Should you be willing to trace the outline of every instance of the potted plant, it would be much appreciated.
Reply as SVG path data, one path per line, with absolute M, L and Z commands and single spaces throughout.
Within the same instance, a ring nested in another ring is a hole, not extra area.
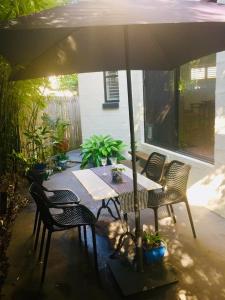
M 122 168 L 115 167 L 111 169 L 112 175 L 112 182 L 115 183 L 122 183 L 123 181 L 122 172 L 126 169 Z
M 26 154 L 26 160 L 29 167 L 26 169 L 33 173 L 36 178 L 40 181 L 40 184 L 46 177 L 47 158 L 51 156 L 50 131 L 48 127 L 49 126 L 39 126 L 34 128 L 26 130 L 24 133 L 27 139 L 26 148 L 25 150 Z
M 57 166 L 63 168 L 61 169 L 65 169 L 66 168 L 66 164 L 67 164 L 69 157 L 65 154 L 67 153 L 58 153 L 56 156 L 56 162 Z
M 167 247 L 165 240 L 161 237 L 159 233 L 155 233 L 149 232 L 144 231 L 143 238 L 143 245 L 144 257 L 147 264 L 151 264 L 156 263 L 162 261 L 163 258 L 165 254 Z
M 126 145 L 124 144 L 122 140 L 117 140 L 108 135 L 106 136 L 99 135 L 99 136 L 95 135 L 85 141 L 81 146 L 81 151 L 82 159 L 81 168 L 84 168 L 88 166 L 96 167 L 101 166 L 101 158 L 106 157 L 108 161 L 111 156 L 116 157 L 118 161 L 125 159 L 122 154 L 123 151 Z

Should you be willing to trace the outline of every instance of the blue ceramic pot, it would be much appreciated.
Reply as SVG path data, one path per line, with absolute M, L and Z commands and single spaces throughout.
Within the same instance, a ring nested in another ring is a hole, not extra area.
M 150 264 L 155 263 L 161 261 L 164 256 L 166 251 L 166 247 L 163 245 L 160 246 L 155 248 L 147 249 L 149 250 L 144 250 L 144 256 L 147 263 Z
M 38 163 L 34 165 L 34 169 L 39 170 L 37 171 L 41 171 L 45 170 L 46 166 L 46 164 L 44 163 Z

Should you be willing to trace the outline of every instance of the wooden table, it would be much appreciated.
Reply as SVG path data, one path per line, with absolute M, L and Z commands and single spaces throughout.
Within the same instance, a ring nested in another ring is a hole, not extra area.
M 101 201 L 102 204 L 97 213 L 97 218 L 98 218 L 102 209 L 107 209 L 111 216 L 115 219 L 118 219 L 112 212 L 108 204 L 112 201 L 115 206 L 118 217 L 120 216 L 118 208 L 116 204 L 120 204 L 123 212 L 130 212 L 134 210 L 133 199 L 133 189 L 132 170 L 124 165 L 120 164 L 116 166 L 124 169 L 123 174 L 123 183 L 116 184 L 112 182 L 111 175 L 111 170 L 112 166 L 101 167 L 89 169 L 74 171 L 73 173 L 78 180 L 95 202 L 96 201 Z M 158 184 L 144 176 L 138 173 L 137 178 L 138 183 L 138 187 L 139 205 L 141 210 L 147 207 L 148 195 L 148 191 L 158 189 L 162 186 Z

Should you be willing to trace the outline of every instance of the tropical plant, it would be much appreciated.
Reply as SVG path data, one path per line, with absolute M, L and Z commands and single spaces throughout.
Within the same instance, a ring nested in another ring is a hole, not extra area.
M 15 170 L 13 154 L 13 151 L 20 153 L 23 149 L 23 144 L 26 144 L 23 133 L 25 128 L 31 130 L 36 126 L 36 112 L 43 108 L 44 96 L 39 87 L 46 85 L 47 79 L 37 79 L 33 80 L 16 82 L 10 81 L 10 77 L 12 70 L 9 64 L 4 58 L 0 56 L 0 137 L 1 141 L 0 146 L 0 155 L 1 159 L 0 168 L 0 174 L 3 174 L 7 171 Z M 71 2 L 68 0 L 22 0 L 0 0 L 0 20 L 7 20 L 55 6 Z M 32 116 L 29 118 L 26 116 Z
M 142 241 L 144 250 L 146 250 L 159 247 L 163 244 L 165 247 L 166 245 L 166 241 L 161 237 L 159 233 L 148 232 L 144 231 Z
M 18 0 L 1 0 L 0 7 L 0 20 L 6 20 L 15 18 L 19 16 L 21 16 L 40 11 L 43 9 L 47 9 L 52 7 L 70 2 L 70 0 Z
M 27 144 L 29 156 L 35 158 L 36 162 L 39 163 L 45 163 L 47 158 L 49 155 L 51 151 L 49 141 L 50 136 L 50 132 L 47 126 L 40 126 L 30 131 L 29 130 L 25 131 L 24 134 L 27 138 L 28 142 Z
M 64 153 L 60 153 L 56 155 L 56 158 L 57 162 L 63 161 L 67 161 L 69 158 L 69 156 Z
M 108 135 L 104 136 L 102 135 L 96 136 L 98 135 L 95 135 L 85 141 L 81 146 L 82 150 L 81 151 L 82 159 L 81 168 L 82 168 L 86 167 L 89 163 L 94 165 L 95 166 L 100 166 L 101 164 L 101 158 L 104 157 L 109 158 L 112 156 L 117 157 L 117 161 L 119 161 L 125 159 L 122 153 L 126 145 L 124 144 L 122 140 L 117 140 Z
M 55 120 L 51 119 L 47 114 L 43 114 L 42 118 L 43 122 L 46 126 L 48 126 L 51 131 L 51 139 L 54 146 L 54 150 L 55 154 L 60 153 L 64 153 L 68 151 L 69 145 L 68 141 L 66 138 L 66 131 L 67 129 L 70 125 L 70 123 L 65 120 L 58 118 Z

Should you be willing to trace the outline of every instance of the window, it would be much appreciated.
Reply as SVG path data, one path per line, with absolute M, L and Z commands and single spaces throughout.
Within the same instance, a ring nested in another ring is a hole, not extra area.
M 144 98 L 145 120 L 145 142 L 151 144 L 156 145 L 202 159 L 211 162 L 214 160 L 214 132 L 215 110 L 215 99 L 216 55 L 210 55 L 183 65 L 179 69 L 171 71 L 144 71 Z
M 119 86 L 118 75 L 118 71 L 108 71 L 104 72 L 104 80 L 105 98 L 105 103 L 103 104 L 103 108 L 118 108 L 119 106 Z

